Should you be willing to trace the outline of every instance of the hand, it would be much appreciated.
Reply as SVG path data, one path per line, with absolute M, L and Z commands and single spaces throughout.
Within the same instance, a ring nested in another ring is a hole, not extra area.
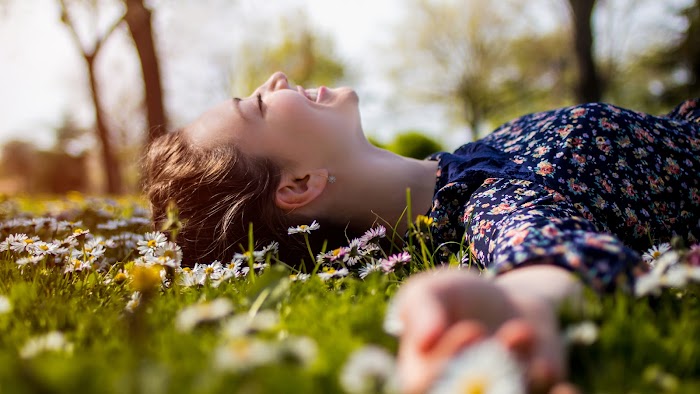
M 536 302 L 537 298 L 519 297 L 515 302 L 507 289 L 468 272 L 443 270 L 416 275 L 405 283 L 396 298 L 398 314 L 403 326 L 398 357 L 399 379 L 403 393 L 425 393 L 434 381 L 443 371 L 447 362 L 466 347 L 492 335 L 514 353 L 527 367 L 527 375 L 531 391 L 543 391 L 562 379 L 565 373 L 563 351 L 560 344 L 552 307 L 544 301 Z M 550 392 L 555 393 L 574 392 L 570 385 L 558 385 Z

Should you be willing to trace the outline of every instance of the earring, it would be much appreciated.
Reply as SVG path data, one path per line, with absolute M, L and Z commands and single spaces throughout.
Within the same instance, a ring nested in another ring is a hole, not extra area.
M 328 183 L 332 183 L 331 184 L 336 182 L 336 177 L 332 175 L 329 175 L 328 178 Z

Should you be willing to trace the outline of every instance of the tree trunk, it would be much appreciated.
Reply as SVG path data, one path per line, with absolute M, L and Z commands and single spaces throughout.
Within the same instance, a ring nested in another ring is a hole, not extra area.
M 65 0 L 59 0 L 59 4 L 61 8 L 61 20 L 67 27 L 76 45 L 79 49 L 87 67 L 90 90 L 95 113 L 95 126 L 103 151 L 102 159 L 107 183 L 106 192 L 110 194 L 119 194 L 122 190 L 122 181 L 119 162 L 114 152 L 110 135 L 111 134 L 105 121 L 103 107 L 100 99 L 99 88 L 96 77 L 95 61 L 104 43 L 122 22 L 123 18 L 118 19 L 106 30 L 104 34 L 96 39 L 93 48 L 89 49 L 84 46 L 75 28 L 75 26 L 68 12 L 68 8 Z
M 571 11 L 573 26 L 575 49 L 579 73 L 579 77 L 576 92 L 578 101 L 583 102 L 591 102 L 600 101 L 601 95 L 601 85 L 594 59 L 593 50 L 593 38 L 591 24 L 591 18 L 593 9 L 597 0 L 569 0 Z
M 152 12 L 144 5 L 144 0 L 124 0 L 126 7 L 125 19 L 138 54 L 140 61 L 145 92 L 145 98 L 148 122 L 148 138 L 149 142 L 165 132 L 167 125 L 163 102 L 163 96 L 158 59 L 155 49 L 151 19 Z
M 91 55 L 85 55 L 84 57 L 87 63 L 90 89 L 95 113 L 96 130 L 102 146 L 102 153 L 103 165 L 105 170 L 107 185 L 106 193 L 113 194 L 119 194 L 122 190 L 122 182 L 119 164 L 113 150 L 109 131 L 105 121 L 102 109 L 103 107 L 100 99 L 95 70 L 95 57 Z

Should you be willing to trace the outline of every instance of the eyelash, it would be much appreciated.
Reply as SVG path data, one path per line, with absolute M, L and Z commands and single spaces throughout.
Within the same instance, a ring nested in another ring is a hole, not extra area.
M 258 93 L 257 96 L 258 103 L 261 114 L 262 114 L 263 110 L 263 104 L 262 97 L 261 93 Z

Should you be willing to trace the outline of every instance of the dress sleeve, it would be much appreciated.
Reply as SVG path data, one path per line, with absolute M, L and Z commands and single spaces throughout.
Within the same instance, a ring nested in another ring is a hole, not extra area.
M 470 247 L 471 256 L 484 266 L 498 274 L 520 267 L 533 264 L 551 264 L 559 266 L 578 274 L 582 280 L 598 290 L 610 290 L 621 284 L 631 285 L 636 271 L 641 267 L 639 255 L 613 235 L 601 232 L 591 218 L 586 218 L 559 193 L 533 182 L 515 179 L 489 178 L 472 195 L 466 205 L 463 218 L 466 229 L 465 238 Z

